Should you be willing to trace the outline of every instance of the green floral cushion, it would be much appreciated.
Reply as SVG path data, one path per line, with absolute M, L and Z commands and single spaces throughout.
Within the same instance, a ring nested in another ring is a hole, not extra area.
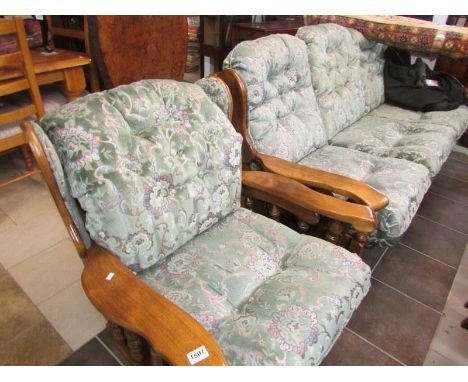
M 232 107 L 231 103 L 232 98 L 229 89 L 225 83 L 221 80 L 217 78 L 213 77 L 205 77 L 195 82 L 198 85 L 203 89 L 208 96 L 224 113 L 229 119 L 232 112 Z
M 92 239 L 118 256 L 122 262 L 135 271 L 146 268 L 156 263 L 239 207 L 241 185 L 240 178 L 240 157 L 241 139 L 221 110 L 213 104 L 199 86 L 167 80 L 145 80 L 81 98 L 44 117 L 41 125 L 53 143 L 64 167 L 72 196 L 77 198 L 86 213 L 86 226 Z
M 314 91 L 327 132 L 328 139 L 332 138 L 339 132 L 384 102 L 384 95 L 383 72 L 384 61 L 381 57 L 386 46 L 366 39 L 359 31 L 334 24 L 320 24 L 300 28 L 295 35 L 306 43 Z
M 34 122 L 31 122 L 33 128 L 38 138 L 41 143 L 53 174 L 61 195 L 64 201 L 65 205 L 71 216 L 78 230 L 86 248 L 91 248 L 91 240 L 86 230 L 84 222 L 79 211 L 79 209 L 75 199 L 71 195 L 69 186 L 64 174 L 62 166 L 54 147 L 47 136 L 39 125 Z
M 257 150 L 262 153 L 279 157 L 288 160 L 297 161 L 317 148 L 326 144 L 327 140 L 323 124 L 312 87 L 306 47 L 302 41 L 292 36 L 277 34 L 238 44 L 229 54 L 224 62 L 224 68 L 235 68 L 246 84 L 248 95 L 248 109 L 249 132 Z
M 204 325 L 213 335 L 222 349 L 230 365 L 317 365 L 324 358 L 370 287 L 370 270 L 358 256 L 332 244 L 310 236 L 303 236 L 274 221 L 241 208 L 237 210 L 154 266 L 136 275 L 146 283 L 181 307 Z
M 371 236 L 371 240 L 382 245 L 394 245 L 407 229 L 419 206 L 430 184 L 429 172 L 424 166 L 401 159 L 389 158 L 381 158 L 355 150 L 334 146 L 325 146 L 303 159 L 299 163 L 310 167 L 342 175 L 365 182 L 384 194 L 389 198 L 390 202 L 388 206 L 377 213 L 378 221 L 378 230 Z

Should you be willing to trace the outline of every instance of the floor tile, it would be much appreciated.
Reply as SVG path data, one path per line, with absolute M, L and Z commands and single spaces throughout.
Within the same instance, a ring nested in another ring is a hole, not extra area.
M 0 365 L 48 365 L 53 366 L 60 362 L 71 353 L 71 349 L 46 320 L 42 320 L 40 323 L 24 331 L 12 340 L 0 346 Z
M 95 337 L 85 344 L 72 354 L 59 365 L 63 366 L 120 366 L 119 362 L 110 354 Z
M 376 280 L 372 280 L 372 286 L 368 294 L 353 315 L 348 325 L 351 330 L 377 346 L 403 363 L 409 365 L 421 365 L 423 362 L 439 320 L 440 314 L 422 305 L 381 283 Z
M 84 293 L 80 282 L 78 281 L 55 295 L 49 299 L 39 304 L 39 308 L 44 315 L 73 350 L 76 350 L 104 329 L 106 320 L 103 317 L 92 305 Z
M 34 176 L 20 181 L 6 187 L 0 189 L 0 208 L 17 224 L 23 224 L 28 222 L 31 217 L 36 217 L 48 212 L 52 209 L 56 209 L 55 205 L 47 187 L 39 175 Z
M 387 251 L 373 273 L 374 278 L 387 284 L 410 296 L 440 312 L 442 312 L 453 281 L 456 273 L 455 269 L 430 258 L 400 244 L 398 244 Z
M 365 248 L 362 258 L 362 259 L 371 269 L 372 270 L 381 257 L 382 255 L 388 247 L 381 247 L 376 245 L 371 248 Z
M 41 314 L 13 279 L 9 275 L 5 274 L 0 277 L 0 343 L 11 340 L 25 330 L 39 323 L 44 318 Z
M 437 352 L 433 350 L 429 350 L 429 351 L 424 362 L 424 366 L 458 366 L 456 363 Z
M 453 178 L 452 178 L 440 173 L 431 180 L 433 181 L 429 190 L 435 193 L 439 194 L 448 198 L 452 200 L 463 204 L 468 206 L 468 182 L 463 181 Z
M 437 222 L 459 231 L 468 235 L 468 206 L 464 206 L 459 203 L 450 200 L 430 192 L 427 192 L 421 204 L 417 213 L 422 216 L 426 217 Z
M 362 339 L 350 331 L 345 329 L 325 359 L 322 361 L 321 366 L 396 366 L 400 365 L 399 363 L 387 355 L 383 352 Z
M 464 153 L 455 151 L 452 151 L 450 155 L 449 154 L 449 158 L 455 160 L 468 164 L 468 155 Z M 455 147 L 457 148 L 461 147 L 459 146 Z M 465 147 L 464 150 L 467 150 Z
M 121 364 L 126 365 L 132 365 L 130 361 L 121 353 L 117 345 L 113 339 L 111 334 L 107 328 L 98 334 L 99 339 L 106 345 L 113 354 L 114 356 L 118 358 Z
M 468 240 L 468 236 L 445 227 L 419 216 L 415 216 L 410 226 L 401 239 L 401 243 L 409 246 L 414 249 L 424 253 L 453 267 L 457 267 L 463 254 L 466 245 Z
M 460 161 L 449 158 L 444 164 L 441 168 L 440 173 L 461 180 L 468 182 L 468 179 L 467 164 Z
M 65 239 L 57 244 L 42 252 L 31 257 L 9 269 L 10 273 L 34 303 L 38 304 L 75 282 L 80 280 L 83 264 L 76 251 L 75 247 L 69 239 Z
M 7 269 L 38 253 L 50 247 L 67 238 L 68 234 L 60 217 L 54 209 L 47 213 L 37 217 L 33 217 L 27 223 L 9 228 L 10 229 L 0 230 L 0 263 Z
M 3 230 L 12 228 L 15 224 L 11 218 L 5 213 L 0 209 L 0 230 Z

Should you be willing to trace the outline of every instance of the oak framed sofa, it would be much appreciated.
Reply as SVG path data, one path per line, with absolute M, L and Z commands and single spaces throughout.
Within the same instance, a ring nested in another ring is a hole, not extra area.
M 321 171 L 347 177 L 365 183 L 388 197 L 388 205 L 377 198 L 363 198 L 359 199 L 378 213 L 378 229 L 369 236 L 370 242 L 382 245 L 394 245 L 407 229 L 435 175 L 468 125 L 468 107 L 462 106 L 452 111 L 421 113 L 407 110 L 384 103 L 383 52 L 386 46 L 366 39 L 359 31 L 334 24 L 322 24 L 300 28 L 295 36 L 272 35 L 255 40 L 239 43 L 224 60 L 224 70 L 212 76 L 210 86 L 199 80 L 207 93 L 226 111 L 226 100 L 233 99 L 232 121 L 237 130 L 244 136 L 243 159 L 245 167 L 284 175 L 313 188 L 323 182 L 328 184 L 328 190 L 345 198 L 356 199 L 354 195 L 338 187 L 343 184 L 351 184 L 349 180 L 342 182 L 336 177 L 325 176 Z
M 241 170 L 241 138 L 223 112 L 212 102 L 198 85 L 165 80 L 145 80 L 78 99 L 45 116 L 39 124 L 24 122 L 22 128 L 72 240 L 85 263 L 82 279 L 83 288 L 94 305 L 109 320 L 114 338 L 136 363 L 183 365 L 318 365 L 333 345 L 370 286 L 370 269 L 357 255 L 324 240 L 300 234 L 272 220 L 240 207 L 241 189 L 243 198 L 260 198 L 300 214 L 306 220 L 317 213 L 338 214 L 363 231 L 372 231 L 376 226 L 375 214 L 370 207 L 319 193 L 294 180 L 276 174 Z

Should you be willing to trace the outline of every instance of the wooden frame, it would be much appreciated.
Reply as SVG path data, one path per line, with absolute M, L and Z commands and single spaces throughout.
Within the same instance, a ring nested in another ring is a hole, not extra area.
M 232 105 L 232 116 L 231 120 L 235 128 L 243 137 L 242 155 L 244 168 L 252 170 L 261 170 L 284 176 L 294 180 L 308 187 L 330 194 L 334 193 L 342 195 L 354 202 L 345 213 L 335 214 L 334 209 L 338 208 L 339 200 L 335 198 L 328 200 L 319 213 L 336 220 L 330 227 L 328 234 L 324 237 L 336 244 L 344 245 L 354 252 L 361 254 L 366 243 L 366 234 L 372 231 L 369 225 L 362 224 L 363 214 L 359 211 L 363 205 L 371 208 L 374 213 L 388 205 L 389 201 L 387 197 L 365 183 L 343 176 L 319 170 L 275 157 L 260 153 L 256 150 L 248 129 L 248 109 L 247 88 L 240 75 L 233 69 L 227 69 L 215 74 L 218 79 L 226 83 L 232 95 L 232 99 L 236 100 Z M 357 243 L 344 232 L 340 222 L 350 223 L 357 231 Z M 305 217 L 296 211 L 296 216 L 300 217 L 298 229 L 305 234 L 309 228 L 303 224 Z
M 11 19 L 0 19 L 0 36 L 6 34 L 15 34 L 18 50 L 16 52 L 0 55 L 0 73 L 1 73 L 12 67 L 17 69 L 20 77 L 9 80 L 0 81 L 0 96 L 13 94 L 25 90 L 29 91 L 32 103 L 25 106 L 16 108 L 12 111 L 6 112 L 0 114 L 0 130 L 2 125 L 17 121 L 34 114 L 39 120 L 45 113 L 39 89 L 37 80 L 35 75 L 22 17 L 15 16 Z M 21 133 L 0 140 L 0 152 L 5 152 L 16 148 L 20 148 L 24 157 L 26 172 L 12 179 L 0 184 L 0 188 L 34 175 L 39 172 L 33 165 L 25 137 Z
M 85 267 L 81 278 L 83 287 L 88 297 L 94 305 L 110 322 L 110 327 L 117 344 L 126 341 L 128 353 L 135 363 L 140 364 L 145 360 L 151 364 L 189 365 L 187 354 L 201 346 L 205 346 L 210 356 L 196 365 L 226 365 L 226 361 L 221 350 L 209 332 L 191 316 L 140 280 L 110 252 L 94 243 L 87 249 L 63 200 L 43 148 L 30 122 L 24 122 L 21 126 L 72 240 L 85 263 Z M 376 225 L 375 216 L 369 207 L 340 201 L 312 190 L 298 182 L 279 175 L 265 172 L 243 171 L 242 176 L 244 198 L 255 198 L 281 207 L 299 215 L 306 221 L 313 221 L 316 212 L 322 213 L 326 208 L 332 209 L 336 217 L 351 215 L 360 222 L 359 227 L 363 230 L 372 231 Z

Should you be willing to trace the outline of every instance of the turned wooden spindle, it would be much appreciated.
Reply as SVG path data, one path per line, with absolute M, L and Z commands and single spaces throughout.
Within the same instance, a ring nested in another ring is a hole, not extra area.
M 340 245 L 345 248 L 348 248 L 350 244 L 353 239 L 353 237 L 352 233 L 347 230 L 345 231 L 344 231 L 342 235 L 341 243 Z
M 252 211 L 254 202 L 253 199 L 247 196 L 245 199 L 245 207 L 250 210 Z
M 107 322 L 107 327 L 114 341 L 119 344 L 125 344 L 126 341 L 123 328 L 122 328 L 116 324 L 110 321 Z
M 349 251 L 357 254 L 362 257 L 363 252 L 368 240 L 368 234 L 366 233 L 360 232 L 356 232 L 348 247 Z
M 271 218 L 276 221 L 279 221 L 280 216 L 280 212 L 279 208 L 275 205 L 272 204 L 270 207 L 268 212 L 270 217 Z
M 331 224 L 330 224 L 326 233 L 325 234 L 325 239 L 330 242 L 334 244 L 339 245 L 341 240 L 343 230 L 342 225 L 341 223 L 335 220 L 333 220 Z
M 124 331 L 127 342 L 127 346 L 130 357 L 133 361 L 140 363 L 144 361 L 145 355 L 145 341 L 137 334 L 125 329 Z
M 307 223 L 307 222 L 300 220 L 298 220 L 297 226 L 299 233 L 303 234 L 307 234 L 310 228 L 310 224 Z
M 25 166 L 28 172 L 35 170 L 34 169 L 34 165 L 28 145 L 23 145 L 19 146 L 21 147 L 22 154 L 24 158 Z

